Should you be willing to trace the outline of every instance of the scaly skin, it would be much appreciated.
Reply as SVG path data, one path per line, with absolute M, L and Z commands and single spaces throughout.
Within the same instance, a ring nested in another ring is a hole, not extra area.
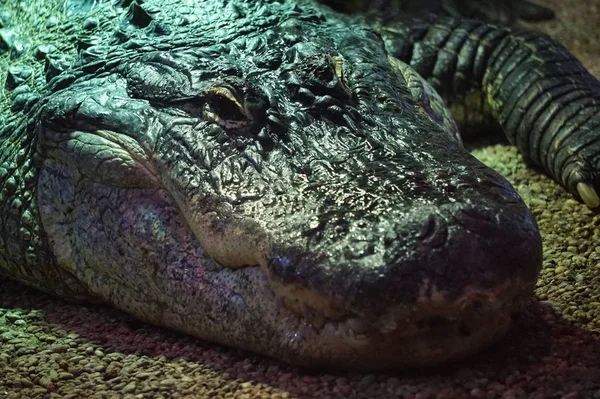
M 455 46 L 440 50 L 448 34 L 464 34 L 463 24 L 450 18 L 412 24 L 393 18 L 385 26 L 375 20 L 372 29 L 353 17 L 343 16 L 313 2 L 171 1 L 72 2 L 51 4 L 32 2 L 31 13 L 19 12 L 14 2 L 7 4 L 13 15 L 6 24 L 24 44 L 22 52 L 15 41 L 2 60 L 32 67 L 29 81 L 8 83 L 14 101 L 3 99 L 0 161 L 1 213 L 0 271 L 10 277 L 62 297 L 107 302 L 145 320 L 211 340 L 272 356 L 295 364 L 358 368 L 411 367 L 435 364 L 465 356 L 493 342 L 509 328 L 511 316 L 532 293 L 541 263 L 541 242 L 535 220 L 508 182 L 473 158 L 462 146 L 455 125 L 435 90 L 410 65 L 431 81 L 454 106 L 466 98 L 490 98 L 487 107 L 517 140 L 527 132 L 514 131 L 502 116 L 507 107 L 522 107 L 501 97 L 515 82 L 501 77 L 505 64 L 498 63 L 512 43 L 533 51 L 531 69 L 543 76 L 554 68 L 536 46 L 537 41 L 482 22 L 460 61 L 432 63 L 429 54 L 456 52 Z M 587 174 L 593 155 L 576 170 L 586 188 L 594 190 Z M 54 45 L 44 66 L 44 56 L 28 40 Z M 577 144 L 586 131 L 566 134 L 565 142 Z M 564 72 L 566 84 L 583 78 Z M 54 25 L 44 28 L 50 15 L 55 17 Z

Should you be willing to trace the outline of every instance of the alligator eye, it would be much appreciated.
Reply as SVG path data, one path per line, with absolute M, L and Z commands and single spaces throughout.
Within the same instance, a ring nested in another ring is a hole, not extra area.
M 244 103 L 244 99 L 236 92 L 234 88 L 227 84 L 216 85 L 207 90 L 206 95 L 207 98 L 203 112 L 205 118 L 210 119 L 226 129 L 238 129 L 248 127 L 253 122 L 252 113 L 246 107 Z

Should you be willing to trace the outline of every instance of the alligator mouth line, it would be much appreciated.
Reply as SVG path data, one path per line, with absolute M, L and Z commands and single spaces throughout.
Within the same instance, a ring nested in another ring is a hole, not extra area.
M 446 299 L 441 291 L 433 290 L 433 294 L 429 298 L 422 296 L 413 304 L 405 304 L 393 306 L 379 320 L 373 320 L 350 311 L 336 317 L 330 317 L 317 309 L 305 304 L 298 304 L 297 299 L 279 295 L 274 289 L 275 296 L 281 300 L 283 306 L 291 312 L 301 317 L 307 326 L 317 331 L 324 330 L 326 326 L 339 330 L 353 333 L 356 338 L 367 338 L 369 332 L 373 333 L 384 334 L 401 331 L 406 335 L 412 332 L 419 333 L 438 330 L 450 331 L 449 328 L 459 331 L 462 336 L 467 337 L 474 331 L 478 330 L 477 316 L 489 313 L 501 314 L 507 312 L 514 312 L 519 309 L 513 305 L 520 301 L 525 302 L 526 297 L 520 298 L 517 287 L 523 286 L 517 281 L 508 281 L 490 290 L 467 288 L 462 296 L 452 301 Z
M 376 320 L 348 309 L 346 305 L 335 300 L 320 292 L 294 284 L 283 284 L 270 275 L 266 253 L 269 247 L 270 237 L 257 222 L 243 218 L 229 217 L 219 217 L 216 212 L 207 212 L 191 219 L 186 217 L 192 230 L 209 256 L 226 268 L 259 267 L 264 275 L 273 294 L 289 312 L 299 317 L 305 328 L 317 333 L 327 331 L 344 334 L 357 340 L 366 340 L 373 335 L 384 335 L 392 333 L 403 336 L 442 332 L 451 333 L 467 338 L 478 331 L 486 330 L 484 323 L 488 322 L 488 316 L 495 314 L 508 316 L 532 289 L 527 282 L 510 279 L 490 288 L 464 287 L 460 296 L 452 298 L 428 281 L 422 281 L 419 294 L 414 303 L 394 304 Z
M 288 305 L 288 299 L 274 295 L 282 306 L 295 317 L 297 325 L 290 335 L 288 344 L 302 350 L 303 340 L 313 347 L 326 348 L 323 352 L 354 369 L 364 369 L 388 367 L 400 368 L 411 367 L 429 367 L 467 357 L 489 346 L 505 335 L 511 325 L 514 314 L 522 309 L 529 297 L 522 281 L 508 281 L 490 290 L 467 289 L 461 297 L 453 301 L 443 299 L 441 293 L 434 294 L 435 298 L 423 299 L 417 303 L 392 307 L 380 318 L 373 320 L 349 312 L 340 318 L 329 318 L 315 309 L 307 307 L 300 313 Z M 327 365 L 330 360 L 316 359 L 301 360 L 293 359 L 295 363 L 302 364 Z

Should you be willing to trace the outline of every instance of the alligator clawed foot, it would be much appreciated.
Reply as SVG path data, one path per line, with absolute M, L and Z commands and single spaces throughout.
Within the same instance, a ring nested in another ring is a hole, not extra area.
M 571 174 L 571 182 L 570 186 L 575 188 L 576 193 L 589 209 L 597 209 L 600 205 L 600 197 L 596 188 L 598 186 L 594 184 L 595 180 L 590 173 L 578 170 Z

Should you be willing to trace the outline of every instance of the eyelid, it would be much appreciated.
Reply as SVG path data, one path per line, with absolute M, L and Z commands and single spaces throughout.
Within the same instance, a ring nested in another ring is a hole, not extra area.
M 234 89 L 226 86 L 213 86 L 207 90 L 207 94 L 213 95 L 226 98 L 231 101 L 239 108 L 241 112 L 245 114 L 245 110 L 243 105 L 240 101 L 234 94 Z
M 207 88 L 206 94 L 220 97 L 228 100 L 235 104 L 241 114 L 247 118 L 252 119 L 251 113 L 248 109 L 244 101 L 240 99 L 237 95 L 237 91 L 230 85 L 220 83 L 222 84 L 216 84 L 208 89 Z

